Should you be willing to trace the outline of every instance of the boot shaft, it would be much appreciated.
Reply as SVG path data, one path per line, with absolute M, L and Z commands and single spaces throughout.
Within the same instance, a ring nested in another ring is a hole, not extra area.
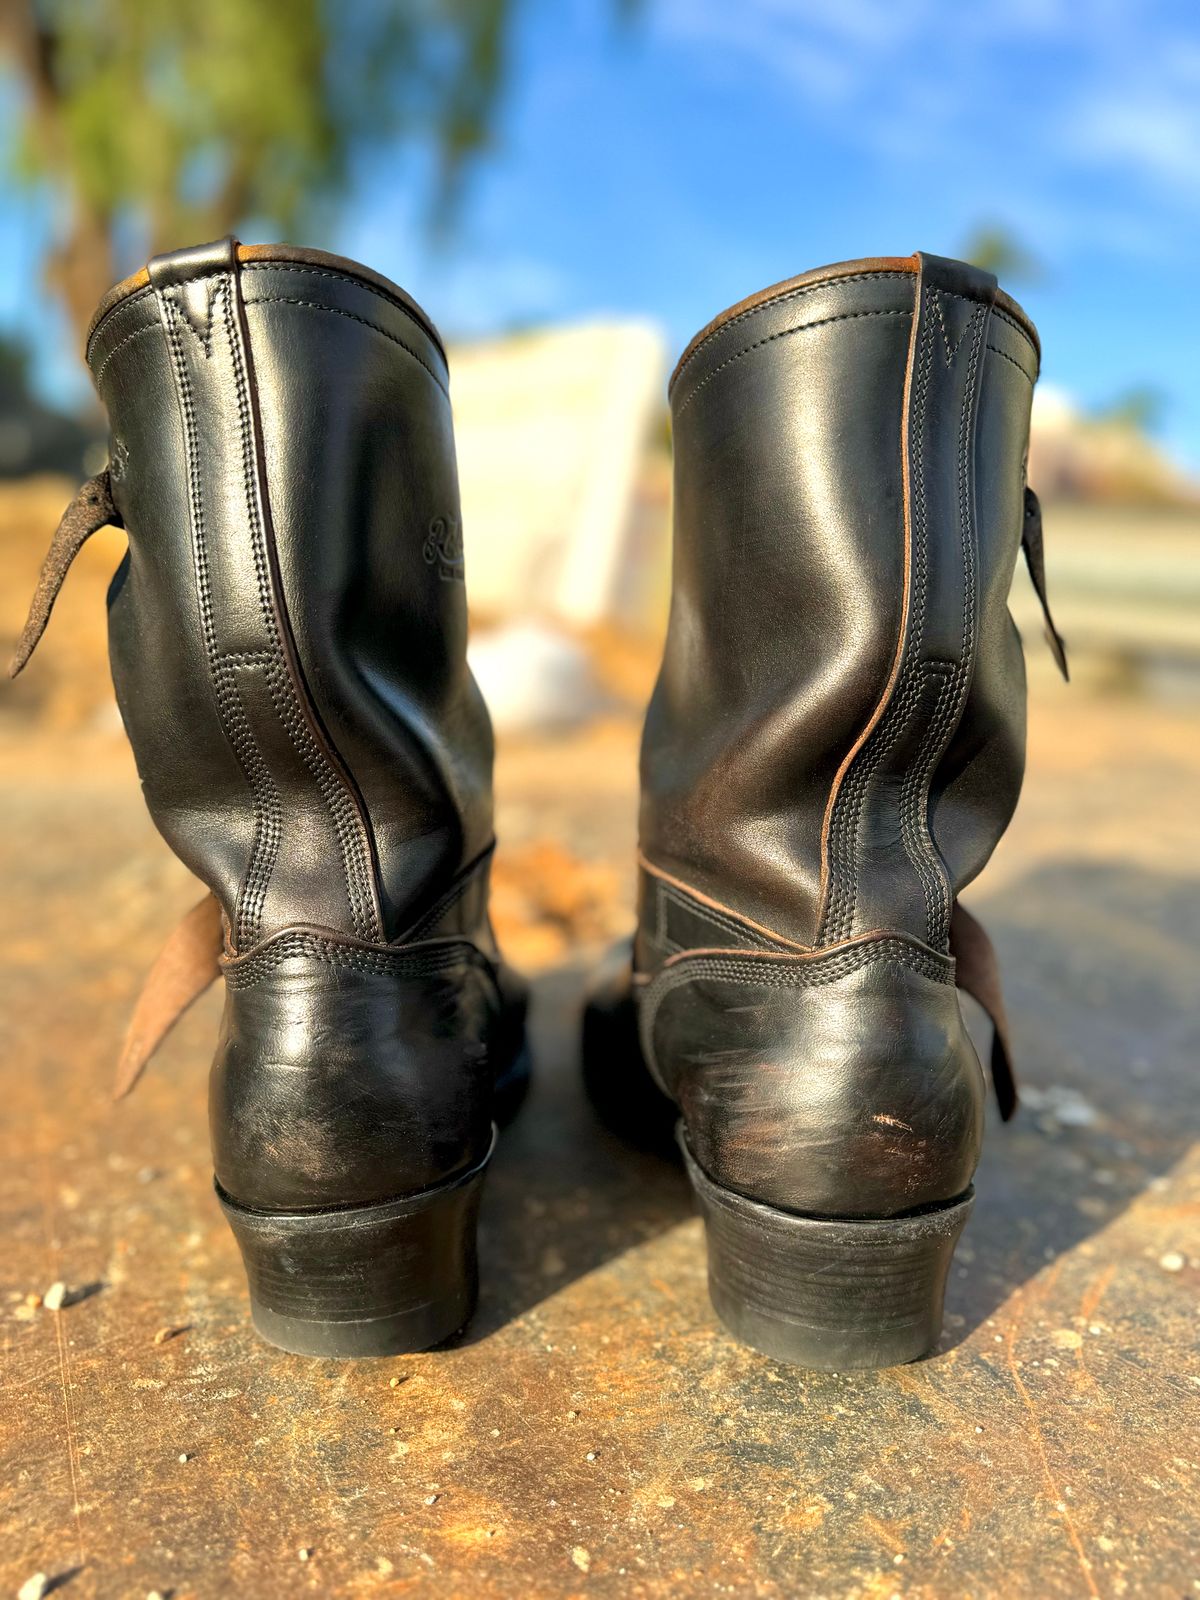
M 933 256 L 858 262 L 809 274 L 733 308 L 694 340 L 671 380 L 675 465 L 674 588 L 665 658 L 647 720 L 642 759 L 643 932 L 657 952 L 729 941 L 728 910 L 789 944 L 820 948 L 879 928 L 904 932 L 944 950 L 954 896 L 985 864 L 1015 806 L 1024 764 L 1024 685 L 1021 649 L 1005 605 L 1020 542 L 1030 403 L 1039 360 L 1035 332 L 987 273 Z
M 491 842 L 491 738 L 487 715 L 465 663 L 466 618 L 457 480 L 444 351 L 425 315 L 395 287 L 340 259 L 281 247 L 244 248 L 224 241 L 162 258 L 105 300 L 89 337 L 88 364 L 111 421 L 113 497 L 129 535 L 129 551 L 110 593 L 110 653 L 118 698 L 153 817 L 174 850 L 218 893 L 239 952 L 292 924 L 313 924 L 372 943 L 410 929 Z

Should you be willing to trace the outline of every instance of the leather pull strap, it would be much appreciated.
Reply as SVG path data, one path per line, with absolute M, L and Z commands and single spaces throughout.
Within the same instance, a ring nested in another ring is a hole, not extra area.
M 956 985 L 979 1003 L 993 1025 L 993 1040 L 990 1063 L 992 1081 L 1001 1117 L 1007 1123 L 1015 1113 L 1019 1100 L 1013 1064 L 1009 1030 L 1001 983 L 998 959 L 990 938 L 980 922 L 957 901 L 952 914 L 949 937 L 950 951 L 956 962 Z
M 112 498 L 108 468 L 83 484 L 63 514 L 43 564 L 26 621 L 8 668 L 9 678 L 17 677 L 29 660 L 47 626 L 53 607 L 71 564 L 88 538 L 103 525 L 122 527 L 123 522 Z
M 1030 577 L 1042 609 L 1047 641 L 1064 681 L 1070 682 L 1065 644 L 1055 625 L 1049 605 L 1045 569 L 1042 520 L 1040 502 L 1032 489 L 1026 487 L 1022 536 L 1022 545 Z
M 219 975 L 224 941 L 223 919 L 217 898 L 210 893 L 188 912 L 169 937 L 144 982 L 126 1032 L 112 1088 L 113 1100 L 123 1098 L 134 1086 L 157 1049 L 186 1010 L 208 989 Z

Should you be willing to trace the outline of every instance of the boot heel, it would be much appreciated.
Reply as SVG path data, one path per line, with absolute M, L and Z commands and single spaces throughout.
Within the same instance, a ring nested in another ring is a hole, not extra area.
M 240 1247 L 249 1283 L 252 1317 L 257 1331 L 272 1344 L 295 1354 L 325 1357 L 384 1356 L 421 1351 L 447 1340 L 465 1325 L 474 1310 L 478 1287 L 476 1231 L 482 1181 L 492 1150 L 480 1165 L 435 1188 L 384 1203 L 315 1212 L 269 1213 L 240 1207 L 218 1188 L 218 1199 Z
M 678 1137 L 706 1228 L 710 1297 L 719 1317 L 736 1337 L 769 1356 L 802 1367 L 832 1370 L 887 1367 L 914 1360 L 932 1350 L 941 1332 L 945 1284 L 953 1251 L 972 1207 L 973 1195 L 915 1216 L 876 1220 L 831 1220 L 798 1216 L 750 1199 L 713 1182 L 699 1167 L 687 1146 L 681 1125 Z

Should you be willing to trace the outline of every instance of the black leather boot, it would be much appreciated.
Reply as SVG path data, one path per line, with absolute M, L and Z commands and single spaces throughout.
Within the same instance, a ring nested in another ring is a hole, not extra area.
M 948 1262 L 969 1211 L 983 1125 L 985 1079 L 961 1017 L 955 977 L 988 1004 L 998 1025 L 992 1065 L 1005 1114 L 1015 1104 L 990 946 L 956 899 L 987 861 L 1014 809 L 1023 773 L 1025 690 L 1021 645 L 1005 603 L 1022 537 L 1043 594 L 1038 514 L 1023 480 L 1039 342 L 1030 321 L 985 272 L 924 254 L 824 268 L 759 294 L 722 315 L 691 342 L 671 381 L 675 468 L 674 590 L 664 659 L 647 718 L 642 753 L 640 900 L 632 979 L 610 974 L 598 987 L 585 1019 L 585 1064 L 593 1095 L 611 1111 L 632 1104 L 644 1126 L 673 1101 L 688 1171 L 706 1221 L 711 1295 L 721 1318 L 745 1341 L 788 1362 L 834 1368 L 882 1366 L 918 1357 L 938 1340 Z M 659 1090 L 633 1085 L 623 1069 L 638 1039 Z
M 171 848 L 211 888 L 216 904 L 197 908 L 165 953 L 131 1027 L 122 1070 L 126 1087 L 180 1009 L 221 966 L 227 997 L 209 1097 L 218 1196 L 246 1259 L 254 1321 L 266 1339 L 295 1352 L 337 1356 L 420 1350 L 457 1332 L 476 1301 L 475 1215 L 498 1115 L 518 1099 L 525 1075 L 523 991 L 502 965 L 488 924 L 492 745 L 488 715 L 466 664 L 466 611 L 458 492 L 445 354 L 431 323 L 403 292 L 366 269 L 323 253 L 222 242 L 161 257 L 108 295 L 96 314 L 86 355 L 112 428 L 110 469 L 84 488 L 59 529 L 15 667 L 29 656 L 74 550 L 104 520 L 126 527 L 130 547 L 109 591 L 110 655 L 118 699 L 152 816 Z

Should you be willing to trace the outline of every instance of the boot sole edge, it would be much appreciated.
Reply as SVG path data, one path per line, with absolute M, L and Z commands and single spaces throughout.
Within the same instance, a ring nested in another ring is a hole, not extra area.
M 743 1343 L 786 1364 L 817 1370 L 879 1369 L 904 1364 L 930 1354 L 941 1336 L 945 1287 L 953 1252 L 973 1207 L 973 1189 L 948 1204 L 907 1216 L 878 1219 L 831 1219 L 792 1214 L 715 1183 L 694 1159 L 681 1121 L 676 1134 L 705 1226 L 710 1297 L 721 1322 Z
M 477 1224 L 482 1184 L 496 1144 L 496 1131 L 484 1160 L 436 1187 L 379 1203 L 313 1212 L 262 1212 L 240 1205 L 216 1186 L 218 1201 L 239 1245 L 248 1280 L 253 1325 L 267 1342 L 292 1354 L 332 1358 L 382 1357 L 419 1352 L 448 1341 L 468 1323 L 478 1300 Z

